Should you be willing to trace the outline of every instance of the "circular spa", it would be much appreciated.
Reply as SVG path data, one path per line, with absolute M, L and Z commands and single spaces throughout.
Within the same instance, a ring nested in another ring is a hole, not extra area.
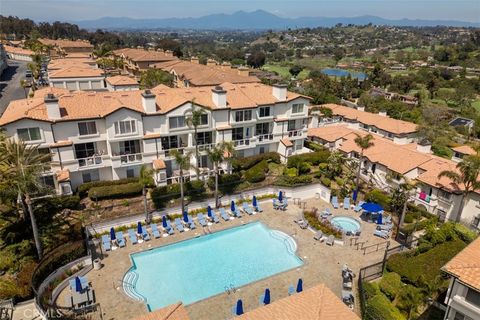
M 332 225 L 333 225 L 341 229 L 345 232 L 349 232 L 353 234 L 358 233 L 361 229 L 361 227 L 360 222 L 353 218 L 344 216 L 336 216 L 338 217 L 333 217 L 331 220 Z

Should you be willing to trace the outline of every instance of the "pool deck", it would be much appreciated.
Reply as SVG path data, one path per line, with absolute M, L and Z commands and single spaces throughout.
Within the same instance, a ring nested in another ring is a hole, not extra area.
M 242 299 L 246 311 L 259 307 L 259 297 L 267 287 L 270 288 L 272 301 L 288 296 L 288 287 L 296 285 L 298 278 L 303 278 L 305 289 L 320 283 L 324 283 L 340 298 L 342 289 L 341 270 L 342 265 L 346 263 L 357 275 L 360 268 L 380 261 L 384 253 L 384 249 L 365 254 L 354 246 L 350 246 L 350 237 L 346 237 L 344 245 L 329 246 L 313 239 L 314 233 L 307 229 L 301 229 L 293 220 L 301 215 L 302 209 L 290 202 L 287 211 L 278 211 L 273 209 L 272 202 L 261 202 L 264 212 L 251 216 L 245 215 L 241 218 L 209 226 L 212 232 L 222 230 L 253 221 L 260 221 L 266 224 L 269 228 L 280 230 L 293 237 L 298 244 L 297 255 L 303 259 L 305 264 L 301 267 L 266 278 L 237 289 L 235 293 L 223 293 L 186 306 L 191 319 L 206 319 L 211 320 L 232 318 L 231 309 L 238 299 Z M 159 239 L 155 239 L 135 245 L 131 245 L 127 238 L 127 247 L 108 252 L 102 262 L 104 266 L 99 270 L 93 270 L 86 274 L 95 292 L 97 302 L 100 303 L 103 314 L 103 319 L 132 319 L 137 316 L 148 312 L 145 304 L 133 300 L 126 296 L 121 286 L 123 276 L 131 266 L 130 254 L 202 235 L 204 230 L 197 224 L 197 229 L 181 233 L 176 231 L 174 235 Z M 306 205 L 307 209 L 315 207 L 321 210 L 329 206 L 334 216 L 348 216 L 358 218 L 359 214 L 352 210 L 334 209 L 328 204 L 318 199 L 308 199 Z M 376 225 L 361 221 L 362 233 L 358 240 L 368 245 L 386 242 L 372 235 Z M 60 306 L 69 292 L 68 288 L 62 292 L 57 301 Z M 391 246 L 399 245 L 394 240 L 390 238 Z M 222 265 L 218 265 L 218 272 L 221 272 Z

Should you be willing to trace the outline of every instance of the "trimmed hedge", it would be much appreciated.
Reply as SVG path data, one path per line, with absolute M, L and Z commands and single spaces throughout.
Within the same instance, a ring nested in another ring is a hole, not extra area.
M 164 207 L 166 202 L 175 199 L 180 198 L 181 191 L 180 190 L 180 184 L 177 183 L 159 187 L 152 189 L 150 195 L 155 208 L 159 209 Z M 199 197 L 203 197 L 206 191 L 206 189 L 203 181 L 196 180 L 192 180 L 184 183 L 184 196 Z
M 266 153 L 260 154 L 253 156 L 235 159 L 232 163 L 232 168 L 233 166 L 234 171 L 238 171 L 247 170 L 251 168 L 260 162 L 264 160 L 268 162 L 273 162 L 278 164 L 281 163 L 279 154 L 275 152 L 270 152 Z
M 400 275 L 396 273 L 392 272 L 388 273 L 384 273 L 384 274 L 379 283 L 380 290 L 392 301 L 393 301 L 398 293 L 399 293 L 403 286 Z
M 140 183 L 136 182 L 132 182 L 134 183 L 129 183 L 116 185 L 93 187 L 88 191 L 89 198 L 93 200 L 98 200 L 120 198 L 140 195 L 142 193 L 143 187 Z
M 274 185 L 286 187 L 300 186 L 301 185 L 310 184 L 313 180 L 311 176 L 307 175 L 304 175 L 300 176 L 282 176 L 278 177 L 274 183 Z
M 307 163 L 311 165 L 318 165 L 321 163 L 326 163 L 330 154 L 331 153 L 327 150 L 322 150 L 324 151 L 320 151 L 291 156 L 288 159 L 287 163 L 287 167 L 291 168 L 292 167 L 298 168 L 302 163 Z
M 388 209 L 390 205 L 391 197 L 390 197 L 384 192 L 378 189 L 374 189 L 369 192 L 365 194 L 365 200 L 368 202 L 374 202 L 380 204 L 384 209 L 388 210 Z
M 246 171 L 245 172 L 245 178 L 248 182 L 253 183 L 261 182 L 261 181 L 265 180 L 266 176 L 266 174 L 268 171 L 268 164 L 267 160 L 264 159 Z
M 405 317 L 401 313 L 384 294 L 377 294 L 368 300 L 367 305 L 367 312 L 366 319 L 372 319 L 368 315 L 375 315 L 376 319 L 395 320 L 405 320 Z
M 112 186 L 117 185 L 125 184 L 130 183 L 137 182 L 140 180 L 137 178 L 128 178 L 124 179 L 115 180 L 107 181 L 95 181 L 86 183 L 79 185 L 77 189 L 79 196 L 83 198 L 83 197 L 87 196 L 89 190 L 94 187 Z
M 223 193 L 232 193 L 238 185 L 242 182 L 242 178 L 240 173 L 235 173 L 231 174 L 225 174 L 219 175 L 218 180 L 218 186 L 219 190 Z M 215 190 L 215 177 L 213 176 L 214 177 L 210 177 L 207 183 L 208 187 L 212 190 Z
M 325 177 L 322 176 L 320 179 L 321 184 L 327 187 L 330 187 L 331 185 L 331 180 L 329 178 Z

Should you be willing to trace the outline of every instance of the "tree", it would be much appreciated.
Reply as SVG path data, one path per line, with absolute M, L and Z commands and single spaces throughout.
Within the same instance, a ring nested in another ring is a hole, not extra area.
M 330 155 L 327 160 L 327 170 L 328 170 L 327 174 L 330 179 L 334 178 L 341 175 L 343 171 L 343 165 L 345 164 L 346 160 L 345 156 L 341 152 L 337 151 L 333 151 Z
M 407 320 L 410 320 L 417 310 L 418 306 L 422 303 L 422 297 L 420 289 L 417 288 L 411 285 L 407 285 L 401 289 L 397 297 L 397 304 L 400 310 L 404 310 L 407 314 Z
M 147 186 L 152 185 L 154 184 L 153 177 L 152 178 L 153 170 L 148 168 L 144 165 L 142 165 L 140 170 L 140 174 L 139 181 L 142 185 L 142 193 L 144 200 L 144 211 L 146 222 L 146 223 L 150 223 L 150 217 L 148 212 L 147 193 Z
M 449 88 L 439 88 L 436 94 L 436 98 L 439 99 L 443 100 L 446 104 L 448 106 L 450 101 L 451 101 L 454 99 L 455 95 L 455 90 L 453 90 Z
M 289 70 L 290 74 L 294 77 L 296 78 L 300 73 L 303 69 L 303 67 L 298 65 L 296 65 L 292 66 Z
M 360 179 L 360 174 L 363 160 L 364 156 L 364 151 L 368 149 L 374 145 L 375 144 L 371 141 L 375 138 L 370 134 L 363 136 L 363 137 L 358 134 L 355 135 L 357 136 L 354 140 L 355 144 L 361 149 L 358 168 L 357 167 L 356 186 L 356 192 L 358 195 Z
M 259 68 L 265 64 L 266 57 L 264 53 L 261 51 L 256 51 L 249 55 L 247 59 L 247 64 L 252 67 L 255 68 Z
M 26 144 L 21 140 L 17 142 L 11 139 L 4 139 L 0 144 L 0 154 L 2 155 L 0 159 L 0 176 L 2 181 L 8 181 L 9 185 L 16 190 L 20 204 L 26 203 L 26 210 L 30 217 L 35 244 L 37 250 L 38 258 L 41 259 L 43 254 L 42 249 L 42 245 L 36 220 L 33 210 L 31 194 L 39 192 L 42 188 L 39 178 L 40 174 L 44 171 L 46 162 L 50 160 L 50 154 L 42 154 L 38 152 L 38 146 L 31 146 Z
M 20 80 L 20 85 L 23 89 L 25 94 L 25 98 L 28 98 L 27 90 L 26 88 L 28 87 L 28 83 L 25 79 L 21 79 L 23 80 Z
M 390 203 L 391 206 L 395 212 L 400 214 L 398 228 L 399 231 L 404 223 L 404 219 L 408 208 L 408 201 L 410 196 L 411 190 L 415 187 L 407 181 L 404 183 L 400 184 L 398 188 L 395 189 L 392 193 L 392 199 Z M 402 178 L 406 179 L 405 177 Z
M 161 84 L 168 85 L 166 86 L 171 86 L 173 83 L 173 76 L 169 73 L 162 70 L 156 69 L 147 69 L 149 70 L 145 71 L 141 74 L 140 81 L 140 85 L 144 88 L 150 89 Z
M 195 150 L 196 162 L 196 172 L 197 180 L 201 179 L 200 178 L 199 169 L 200 171 L 200 159 L 199 148 L 197 138 L 197 134 L 198 126 L 202 124 L 202 119 L 203 115 L 206 115 L 205 111 L 201 108 L 197 107 L 196 106 L 193 100 L 191 103 L 192 107 L 192 110 L 190 115 L 186 117 L 186 122 L 189 127 L 193 127 L 194 129 Z
M 179 180 L 181 196 L 181 205 L 182 213 L 183 213 L 185 209 L 184 188 L 184 172 L 189 170 L 192 166 L 191 167 L 190 160 L 191 152 L 188 152 L 184 154 L 178 150 L 174 148 L 170 153 L 173 157 L 178 167 L 179 171 Z
M 446 177 L 451 179 L 452 183 L 457 190 L 461 193 L 461 201 L 458 210 L 456 218 L 456 222 L 460 222 L 461 217 L 463 209 L 464 208 L 467 196 L 469 193 L 480 189 L 480 182 L 478 178 L 480 174 L 480 156 L 476 155 L 472 156 L 468 156 L 464 157 L 463 161 L 459 162 L 456 166 L 456 170 L 446 170 L 439 173 L 438 178 Z
M 232 142 L 222 142 L 211 149 L 207 150 L 208 156 L 210 160 L 214 165 L 215 181 L 215 206 L 217 209 L 220 205 L 219 199 L 218 186 L 219 172 L 220 166 L 225 160 L 229 160 L 233 158 L 234 150 L 234 146 Z
M 345 56 L 345 52 L 344 49 L 340 48 L 336 48 L 333 53 L 334 58 L 336 63 L 337 63 Z

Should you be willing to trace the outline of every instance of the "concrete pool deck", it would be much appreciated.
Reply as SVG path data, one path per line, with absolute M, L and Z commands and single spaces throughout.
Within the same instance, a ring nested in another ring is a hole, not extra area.
M 342 290 L 341 267 L 346 263 L 357 275 L 360 268 L 380 261 L 383 257 L 384 249 L 364 255 L 363 251 L 357 250 L 355 246 L 351 246 L 347 236 L 344 245 L 327 246 L 324 242 L 320 242 L 313 239 L 314 233 L 307 229 L 300 229 L 294 220 L 301 215 L 302 210 L 291 202 L 286 211 L 275 211 L 270 201 L 262 203 L 263 213 L 250 216 L 245 215 L 241 218 L 209 226 L 212 232 L 229 228 L 253 221 L 260 221 L 266 224 L 269 228 L 280 230 L 293 237 L 298 244 L 297 255 L 303 259 L 305 264 L 298 268 L 274 275 L 237 289 L 235 293 L 223 293 L 186 306 L 191 319 L 206 319 L 210 320 L 232 318 L 231 309 L 238 299 L 242 299 L 246 311 L 259 307 L 259 297 L 267 287 L 271 289 L 271 299 L 274 301 L 287 296 L 289 286 L 296 285 L 298 278 L 303 278 L 305 289 L 324 282 L 339 298 Z M 131 266 L 130 254 L 202 235 L 203 231 L 197 224 L 197 229 L 182 233 L 177 232 L 173 235 L 165 238 L 155 239 L 132 246 L 127 239 L 127 247 L 108 252 L 102 262 L 104 266 L 99 270 L 93 270 L 86 274 L 95 292 L 97 302 L 100 303 L 104 319 L 131 319 L 137 316 L 148 312 L 145 304 L 133 300 L 126 296 L 121 285 L 122 278 Z M 351 210 L 333 209 L 331 205 L 316 199 L 307 199 L 306 204 L 307 209 L 315 207 L 321 210 L 326 207 L 330 208 L 334 216 L 348 216 L 358 218 L 359 214 Z M 376 225 L 361 221 L 362 233 L 358 240 L 368 245 L 372 245 L 386 241 L 372 235 Z M 69 293 L 69 289 L 65 289 L 57 300 L 60 306 Z M 398 244 L 390 240 L 393 247 Z M 222 272 L 220 264 L 217 271 Z

